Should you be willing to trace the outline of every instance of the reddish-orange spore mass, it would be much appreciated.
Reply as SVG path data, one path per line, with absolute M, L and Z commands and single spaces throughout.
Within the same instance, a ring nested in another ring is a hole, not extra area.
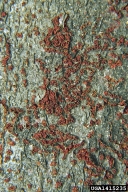
M 116 114 L 117 120 L 121 120 L 122 126 L 128 127 L 125 117 L 128 113 L 128 107 L 125 100 L 117 95 L 110 92 L 112 91 L 104 91 L 104 93 L 100 95 L 94 91 L 92 86 L 93 78 L 97 70 L 102 71 L 107 65 L 111 69 L 115 69 L 123 66 L 123 59 L 127 59 L 127 53 L 121 56 L 114 52 L 114 47 L 110 44 L 114 42 L 117 47 L 122 46 L 127 46 L 128 42 L 122 35 L 119 39 L 112 33 L 121 25 L 119 20 L 122 16 L 121 11 L 116 8 L 110 0 L 110 4 L 109 11 L 117 14 L 117 18 L 116 24 L 109 27 L 104 32 L 103 37 L 109 41 L 106 41 L 101 39 L 100 35 L 96 35 L 92 44 L 84 50 L 84 46 L 80 41 L 72 48 L 72 35 L 67 24 L 67 18 L 64 22 L 65 25 L 61 26 L 59 20 L 62 15 L 57 16 L 52 19 L 53 27 L 48 29 L 48 32 L 43 41 L 40 42 L 40 45 L 44 44 L 44 48 L 46 52 L 60 54 L 62 57 L 62 63 L 55 67 L 55 72 L 60 74 L 63 70 L 63 75 L 55 79 L 49 78 L 47 77 L 51 72 L 51 68 L 46 68 L 45 61 L 39 58 L 35 58 L 35 62 L 39 63 L 39 68 L 43 74 L 43 81 L 39 89 L 45 91 L 44 97 L 40 98 L 39 102 L 36 102 L 36 93 L 34 93 L 26 110 L 27 115 L 24 115 L 24 110 L 17 107 L 13 107 L 9 109 L 10 113 L 13 113 L 15 117 L 12 122 L 5 123 L 5 130 L 11 133 L 15 131 L 14 127 L 15 123 L 22 113 L 22 119 L 25 123 L 25 127 L 19 123 L 17 125 L 17 130 L 24 131 L 24 129 L 29 129 L 34 128 L 34 132 L 32 138 L 45 149 L 47 154 L 49 147 L 57 153 L 59 152 L 63 153 L 63 159 L 65 159 L 72 150 L 76 152 L 74 156 L 77 160 L 70 161 L 74 165 L 79 161 L 83 161 L 91 169 L 86 172 L 92 178 L 98 175 L 94 172 L 103 173 L 105 169 L 102 167 L 102 163 L 107 156 L 101 152 L 98 157 L 101 166 L 97 165 L 91 156 L 98 148 L 87 149 L 84 147 L 85 141 L 79 141 L 79 137 L 59 130 L 59 126 L 61 127 L 66 126 L 75 122 L 75 119 L 72 114 L 72 110 L 81 105 L 81 101 L 86 101 L 85 106 L 81 106 L 83 110 L 88 107 L 90 111 L 90 121 L 87 126 L 92 130 L 87 134 L 87 138 L 90 140 L 94 137 L 96 132 L 92 129 L 96 125 L 100 125 L 103 121 L 99 118 L 97 118 L 97 114 L 106 108 L 106 106 L 111 107 L 117 107 L 118 105 L 124 108 L 122 113 L 118 111 Z M 9 41 L 6 45 L 6 54 L 2 59 L 2 66 L 10 71 L 13 69 L 13 65 L 8 65 L 8 62 L 11 56 Z M 40 120 L 40 116 L 38 110 L 44 110 L 47 115 L 54 115 L 57 119 L 57 123 L 53 124 L 48 124 L 47 120 L 36 121 Z M 108 157 L 109 166 L 114 171 L 105 171 L 105 179 L 109 180 L 113 179 L 115 171 L 114 166 L 116 160 L 112 157 Z M 121 79 L 115 80 L 107 74 L 104 78 L 109 83 L 113 82 L 117 84 L 125 80 Z M 101 53 L 96 55 L 98 59 L 90 61 L 89 59 L 91 51 L 100 51 Z M 36 146 L 33 145 L 32 154 L 39 153 L 43 153 L 43 150 Z M 108 146 L 98 138 L 97 143 L 99 144 L 101 151 Z M 127 150 L 127 146 L 124 143 L 128 141 L 126 137 L 120 144 L 120 149 Z M 88 178 L 83 184 L 88 185 L 93 184 L 93 179 Z M 23 66 L 20 71 L 24 78 L 27 74 L 26 69 Z M 27 78 L 21 80 L 23 85 L 26 89 L 28 83 Z M 61 181 L 57 181 L 54 187 L 59 188 L 63 185 Z M 7 155 L 4 161 L 8 161 L 12 151 L 7 151 Z M 23 144 L 28 145 L 32 142 L 27 139 L 23 139 Z M 37 27 L 33 29 L 35 36 L 40 34 Z M 94 96 L 102 100 L 102 104 L 93 100 Z M 87 79 L 83 81 L 81 77 L 87 71 Z M 51 89 L 52 85 L 56 87 L 60 86 L 60 90 L 58 91 Z M 118 158 L 122 158 L 122 154 L 117 152 L 116 150 L 112 150 L 118 155 Z M 19 38 L 23 37 L 23 33 L 18 33 L 15 35 Z M 15 145 L 15 141 L 10 141 L 7 143 L 11 146 Z M 52 161 L 50 165 L 52 167 L 56 166 L 56 161 Z M 57 170 L 53 169 L 51 175 L 57 175 Z M 105 59 L 101 54 L 107 51 L 108 53 Z M 73 187 L 72 192 L 79 191 L 78 187 Z M 2 99 L 1 104 L 6 107 L 6 101 Z M 31 123 L 31 112 L 33 113 L 34 122 Z M 72 75 L 76 75 L 75 80 L 71 80 Z M 10 190 L 16 189 L 12 185 L 9 189 Z M 122 9 L 127 11 L 127 5 Z M 3 17 L 5 17 L 7 13 L 2 13 Z M 125 159 L 124 163 L 127 167 L 127 162 Z M 31 17 L 36 18 L 34 14 Z M 0 150 L 2 151 L 2 146 L 0 146 Z M 37 131 L 38 127 L 42 128 Z M 115 101 L 110 101 L 115 98 Z M 83 30 L 84 26 L 80 28 Z M 31 189 L 31 186 L 27 187 Z M 81 85 L 85 87 L 84 89 Z

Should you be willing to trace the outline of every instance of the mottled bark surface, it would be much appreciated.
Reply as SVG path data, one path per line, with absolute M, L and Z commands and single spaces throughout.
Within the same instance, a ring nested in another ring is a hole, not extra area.
M 25 191 L 38 192 L 55 192 L 59 191 L 66 192 L 88 192 L 90 184 L 101 185 L 125 185 L 128 181 L 127 171 L 128 167 L 128 156 L 127 152 L 128 148 L 128 121 L 127 123 L 128 115 L 128 67 L 127 65 L 128 55 L 127 51 L 128 47 L 127 30 L 128 32 L 128 6 L 125 0 L 69 0 L 28 0 L 24 1 L 16 0 L 0 0 L 0 72 L 1 96 L 0 158 L 0 192 L 16 191 L 17 192 Z

